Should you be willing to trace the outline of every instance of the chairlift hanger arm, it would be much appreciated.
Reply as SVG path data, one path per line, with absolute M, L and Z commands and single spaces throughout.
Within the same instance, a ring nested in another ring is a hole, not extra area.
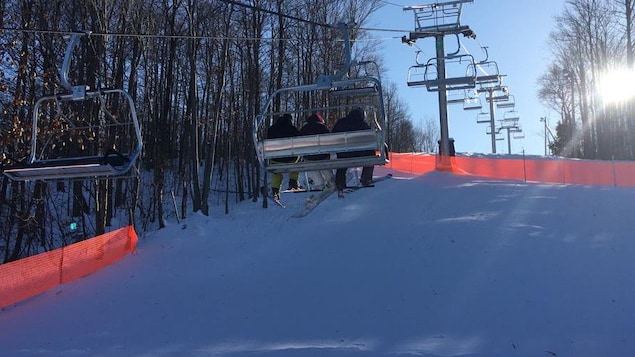
M 461 49 L 461 45 L 460 40 L 458 34 L 454 34 L 457 42 L 457 46 L 456 51 L 447 54 L 446 57 L 451 58 L 458 55 Z
M 419 51 L 416 51 L 415 58 L 415 63 L 418 65 L 422 65 L 424 64 L 419 61 L 420 57 L 420 55 L 422 52 L 421 50 L 417 50 Z
M 486 46 L 481 46 L 481 48 L 485 54 L 485 58 L 481 61 L 478 63 L 481 64 L 487 62 L 488 62 L 489 55 L 488 51 L 488 47 Z

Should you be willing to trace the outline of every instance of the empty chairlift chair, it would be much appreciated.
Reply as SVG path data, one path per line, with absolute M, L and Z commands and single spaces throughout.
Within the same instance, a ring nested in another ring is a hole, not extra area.
M 496 105 L 497 107 L 502 109 L 505 108 L 513 110 L 514 107 L 515 109 L 515 101 L 514 96 L 510 94 L 509 96 L 508 94 L 508 99 L 504 101 L 500 101 L 496 103 Z
M 438 92 L 443 85 L 446 90 L 462 90 L 475 88 L 477 78 L 476 73 L 469 72 L 466 69 L 474 66 L 474 58 L 470 55 L 462 54 L 464 55 L 453 55 L 444 58 L 444 64 L 445 78 L 439 78 L 439 66 L 437 58 L 431 58 L 424 64 L 418 64 L 410 67 L 408 71 L 408 76 L 407 85 L 411 87 L 416 87 L 425 86 L 428 92 Z
M 466 76 L 475 76 L 476 84 L 481 87 L 488 87 L 497 86 L 501 85 L 503 76 L 501 75 L 498 67 L 497 62 L 488 60 L 488 54 L 487 47 L 482 47 L 486 55 L 485 59 L 481 61 L 470 64 L 467 68 Z
M 89 90 L 84 86 L 69 86 L 67 79 L 71 51 L 80 39 L 74 35 L 67 48 L 61 75 L 62 85 L 68 92 L 42 97 L 33 106 L 30 153 L 28 159 L 3 168 L 3 174 L 16 181 L 111 177 L 126 174 L 133 167 L 141 152 L 142 144 L 141 132 L 133 101 L 130 95 L 121 89 L 105 89 Z
M 466 110 L 481 110 L 482 108 L 482 103 L 479 96 L 477 95 L 478 96 L 465 97 L 463 103 L 463 109 Z

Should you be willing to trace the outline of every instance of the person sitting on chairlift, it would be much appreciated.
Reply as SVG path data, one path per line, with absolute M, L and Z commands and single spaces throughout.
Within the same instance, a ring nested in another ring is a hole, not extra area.
M 274 139 L 299 136 L 300 134 L 299 130 L 293 125 L 291 113 L 285 113 L 275 121 L 273 125 L 268 128 L 267 133 L 267 139 Z M 282 185 L 283 177 L 283 173 L 273 173 L 271 181 L 272 193 L 273 199 L 279 199 L 280 191 Z M 289 172 L 289 190 L 299 189 L 298 181 L 299 173 L 297 172 Z M 301 157 L 284 157 L 271 160 L 274 166 L 276 162 L 283 163 L 298 162 Z
M 349 112 L 347 116 L 338 120 L 332 130 L 333 133 L 340 132 L 363 130 L 371 129 L 370 127 L 365 121 L 365 114 L 363 108 L 357 107 Z M 373 180 L 372 182 L 374 166 L 365 166 L 362 170 L 360 181 L 361 185 L 367 187 L 373 187 Z M 347 168 L 336 169 L 336 176 L 335 180 L 337 190 L 341 192 L 346 188 L 346 174 Z M 364 150 L 360 151 L 355 151 L 338 153 L 337 158 L 347 158 L 365 156 L 374 156 L 375 152 L 372 150 Z
M 307 135 L 326 134 L 330 132 L 326 126 L 324 120 L 320 114 L 314 113 L 305 119 L 305 123 L 300 130 L 300 135 L 304 136 Z M 318 171 L 307 172 L 307 181 L 312 189 L 322 190 L 332 184 L 333 180 L 333 170 L 320 170 Z M 327 154 L 317 154 L 304 156 L 304 159 L 309 161 L 320 160 L 326 160 L 330 159 L 330 154 L 326 153 Z

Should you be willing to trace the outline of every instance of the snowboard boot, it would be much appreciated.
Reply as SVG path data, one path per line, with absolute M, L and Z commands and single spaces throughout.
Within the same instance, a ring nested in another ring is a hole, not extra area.
M 273 199 L 278 201 L 280 198 L 280 193 L 278 188 L 272 188 L 272 197 Z
M 366 180 L 362 179 L 360 182 L 363 187 L 374 187 L 374 184 L 372 180 Z

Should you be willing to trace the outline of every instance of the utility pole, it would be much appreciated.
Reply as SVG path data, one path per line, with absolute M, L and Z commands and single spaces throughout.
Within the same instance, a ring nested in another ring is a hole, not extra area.
M 547 146 L 548 148 L 547 141 L 547 122 L 546 117 L 541 117 L 539 121 L 544 123 L 544 156 L 547 156 Z

